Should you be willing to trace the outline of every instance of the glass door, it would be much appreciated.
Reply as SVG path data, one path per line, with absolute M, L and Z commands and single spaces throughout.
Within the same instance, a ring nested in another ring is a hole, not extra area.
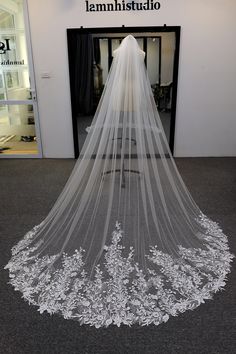
M 26 0 L 14 0 L 8 1 L 4 0 L 0 0 L 0 157 L 42 157 L 39 125 L 38 120 L 37 101 L 33 69 L 28 21 L 28 13 Z

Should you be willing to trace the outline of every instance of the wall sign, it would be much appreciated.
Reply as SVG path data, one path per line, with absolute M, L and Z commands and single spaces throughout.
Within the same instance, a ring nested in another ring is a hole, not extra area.
M 90 0 L 86 0 L 85 2 L 86 12 L 101 12 L 130 11 L 150 11 L 160 10 L 162 4 L 158 1 L 152 0 L 146 0 L 142 1 L 136 0 L 108 0 L 108 2 L 104 3 L 94 3 Z

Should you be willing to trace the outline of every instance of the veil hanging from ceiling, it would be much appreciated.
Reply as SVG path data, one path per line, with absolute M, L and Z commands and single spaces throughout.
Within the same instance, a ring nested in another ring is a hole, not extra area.
M 119 48 L 115 51 L 112 66 L 99 104 L 80 156 L 63 190 L 47 217 L 30 231 L 25 236 L 12 250 L 12 257 L 5 268 L 9 270 L 11 283 L 15 289 L 21 291 L 28 302 L 39 307 L 39 312 L 59 313 L 65 318 L 78 320 L 80 324 L 89 324 L 98 327 L 102 326 L 138 323 L 142 325 L 153 323 L 157 325 L 168 320 L 170 315 L 176 316 L 188 309 L 193 309 L 225 285 L 226 276 L 230 269 L 230 263 L 233 257 L 228 248 L 227 238 L 217 224 L 212 221 L 201 212 L 188 191 L 177 169 L 168 146 L 152 93 L 144 63 L 144 53 L 139 47 L 134 37 L 129 35 L 122 42 Z

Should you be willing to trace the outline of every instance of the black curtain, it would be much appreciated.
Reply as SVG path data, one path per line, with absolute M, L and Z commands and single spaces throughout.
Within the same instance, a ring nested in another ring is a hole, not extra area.
M 93 113 L 94 80 L 93 71 L 94 56 L 93 53 L 93 40 L 91 34 L 80 34 L 72 31 L 68 33 L 68 51 L 69 57 L 70 77 L 71 93 L 73 116 L 88 115 Z
M 94 59 L 96 64 L 100 64 L 101 60 L 100 44 L 99 39 L 100 38 L 94 38 L 93 42 L 94 54 Z

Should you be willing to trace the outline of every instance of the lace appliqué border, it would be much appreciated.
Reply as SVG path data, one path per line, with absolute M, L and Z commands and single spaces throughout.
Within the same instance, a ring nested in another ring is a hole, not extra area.
M 30 244 L 36 233 L 43 223 L 34 227 L 17 245 L 12 248 L 12 257 L 5 267 L 10 273 L 10 282 L 16 290 L 23 292 L 23 298 L 31 304 L 39 306 L 38 312 L 42 313 L 46 310 L 49 314 L 60 313 L 64 318 L 77 320 L 81 324 L 88 324 L 97 328 L 114 324 L 118 326 L 122 324 L 129 325 L 136 323 L 141 325 L 158 324 L 168 321 L 170 316 L 175 316 L 187 310 L 193 310 L 207 299 L 211 299 L 213 294 L 224 287 L 227 275 L 230 271 L 230 263 L 234 257 L 228 250 L 227 238 L 217 224 L 201 213 L 199 222 L 206 228 L 207 232 L 202 235 L 206 249 L 186 248 L 179 246 L 178 251 L 180 257 L 174 257 L 161 251 L 156 247 L 151 247 L 147 258 L 150 264 L 146 275 L 134 260 L 134 249 L 130 248 L 128 256 L 124 256 L 124 248 L 121 244 L 122 236 L 122 231 L 118 222 L 112 236 L 112 241 L 110 245 L 105 247 L 105 270 L 101 271 L 100 266 L 96 266 L 94 280 L 89 279 L 83 267 L 83 249 L 76 250 L 71 256 L 63 252 L 61 269 L 54 269 L 53 264 L 59 255 L 40 257 L 32 254 L 40 246 L 41 242 L 30 248 Z M 150 267 L 155 264 L 155 270 Z

